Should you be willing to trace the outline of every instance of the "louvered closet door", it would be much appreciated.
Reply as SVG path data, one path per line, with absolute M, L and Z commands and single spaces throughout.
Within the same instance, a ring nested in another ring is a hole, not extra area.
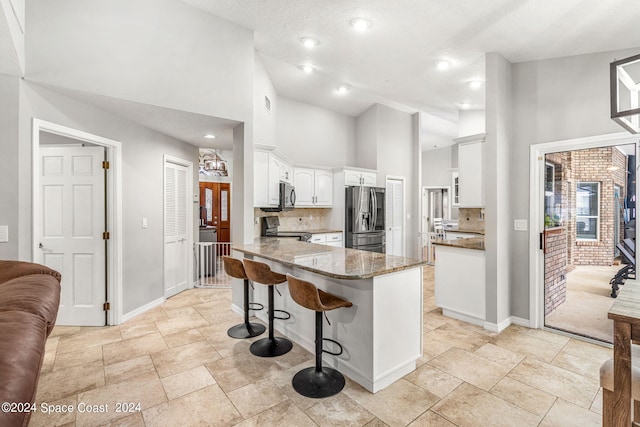
M 187 168 L 177 164 L 165 162 L 164 183 L 165 183 L 164 194 L 164 281 L 165 297 L 170 297 L 188 288 L 188 257 L 190 253 L 187 243 Z
M 387 179 L 386 190 L 386 226 L 387 230 L 386 241 L 386 253 L 390 255 L 404 256 L 404 244 L 403 240 L 404 226 L 403 216 L 404 202 L 404 181 L 397 179 Z

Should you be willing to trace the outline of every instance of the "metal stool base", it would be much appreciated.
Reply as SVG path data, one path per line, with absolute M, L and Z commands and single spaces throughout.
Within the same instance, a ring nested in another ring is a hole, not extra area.
M 317 371 L 315 367 L 310 367 L 300 371 L 293 377 L 292 382 L 293 388 L 301 395 L 312 398 L 325 398 L 339 393 L 345 387 L 345 380 L 343 375 L 335 369 L 328 367 L 323 367 L 321 371 Z
M 234 326 L 228 329 L 227 333 L 230 337 L 238 339 L 242 339 L 254 337 L 260 335 L 265 332 L 266 328 L 264 325 L 256 323 L 243 323 Z
M 286 338 L 278 337 L 271 338 L 263 338 L 250 345 L 250 352 L 254 355 L 262 357 L 274 357 L 282 355 L 288 352 L 292 349 L 292 342 Z

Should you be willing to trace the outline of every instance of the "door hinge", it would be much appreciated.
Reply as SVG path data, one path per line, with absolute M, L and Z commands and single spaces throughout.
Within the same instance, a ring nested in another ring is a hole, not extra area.
M 108 161 L 103 161 L 102 164 L 103 169 L 109 169 L 110 165 L 110 162 Z
M 110 304 L 109 302 L 105 302 L 103 305 L 103 311 L 109 311 L 110 309 Z
M 110 238 L 110 233 L 108 231 L 104 231 L 106 232 L 103 232 L 103 240 L 109 240 Z

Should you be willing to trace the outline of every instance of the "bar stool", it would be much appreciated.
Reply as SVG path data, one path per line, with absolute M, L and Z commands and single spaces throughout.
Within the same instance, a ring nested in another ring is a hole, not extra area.
M 257 336 L 263 333 L 267 329 L 264 325 L 256 323 L 249 323 L 249 309 L 254 310 L 261 310 L 265 307 L 262 304 L 249 302 L 249 280 L 246 274 L 242 261 L 228 256 L 223 256 L 224 269 L 227 275 L 235 278 L 244 280 L 244 323 L 236 325 L 228 329 L 227 333 L 230 337 L 240 339 L 248 338 Z
M 322 317 L 324 312 L 343 307 L 352 307 L 352 303 L 339 297 L 320 290 L 311 283 L 287 274 L 290 294 L 294 301 L 303 307 L 316 311 L 315 328 L 315 366 L 301 370 L 292 378 L 292 385 L 299 394 L 313 398 L 322 398 L 334 395 L 341 391 L 345 384 L 344 376 L 335 369 L 322 366 L 322 352 L 337 356 L 343 353 L 343 347 L 337 342 L 331 339 L 323 338 L 323 322 Z M 341 349 L 337 352 L 333 352 L 323 349 L 323 340 L 332 342 Z
M 286 320 L 291 317 L 289 313 L 283 310 L 278 310 L 274 309 L 274 289 L 275 285 L 286 282 L 286 276 L 272 271 L 267 264 L 246 259 L 244 259 L 244 265 L 247 275 L 251 281 L 269 286 L 268 291 L 268 328 L 269 336 L 254 342 L 250 347 L 250 352 L 256 356 L 265 357 L 272 357 L 279 356 L 288 352 L 292 349 L 292 342 L 286 338 L 274 336 L 274 319 Z M 275 317 L 275 312 L 285 313 L 285 316 L 279 317 Z

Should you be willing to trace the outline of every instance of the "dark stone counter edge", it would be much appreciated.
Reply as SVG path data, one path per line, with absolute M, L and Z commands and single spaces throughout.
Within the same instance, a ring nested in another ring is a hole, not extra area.
M 244 249 L 245 248 L 232 247 L 233 250 L 283 264 L 289 267 L 302 269 L 308 271 L 327 277 L 345 280 L 355 280 L 372 278 L 374 277 L 427 265 L 427 261 L 422 261 L 415 259 L 415 263 L 412 263 L 404 265 L 367 274 L 359 275 L 344 275 L 332 273 L 326 271 L 313 268 L 314 267 L 305 266 L 282 260 L 282 259 L 266 255 L 262 253 L 258 253 Z
M 468 242 L 468 240 L 475 240 L 479 238 L 468 238 L 466 239 L 444 240 L 436 240 L 431 244 L 436 245 L 445 246 L 457 248 L 474 250 L 485 251 L 484 241 L 480 242 Z M 467 242 L 463 241 L 467 240 Z

